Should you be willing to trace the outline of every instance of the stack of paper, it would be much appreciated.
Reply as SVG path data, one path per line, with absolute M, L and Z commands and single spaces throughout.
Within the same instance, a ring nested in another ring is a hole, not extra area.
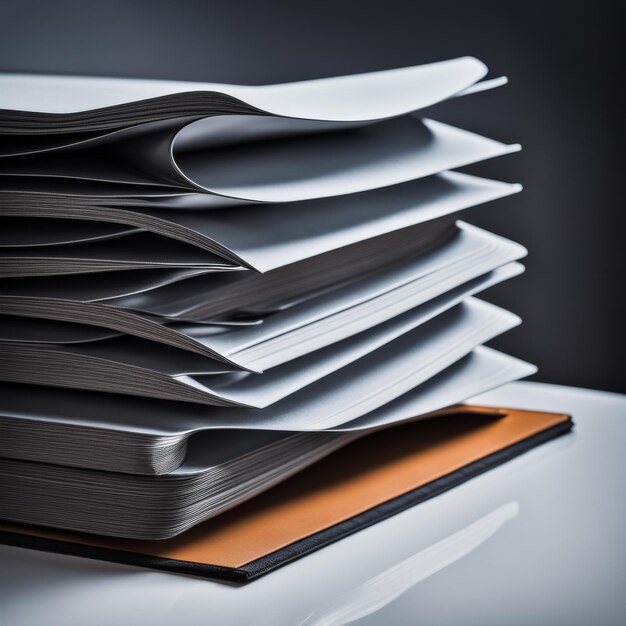
M 481 81 L 487 68 L 471 57 L 411 68 L 290 84 L 252 87 L 164 81 L 13 75 L 0 78 L 0 519 L 116 536 L 148 539 L 170 537 L 264 490 L 365 433 L 438 411 L 490 388 L 533 373 L 534 367 L 481 345 L 518 324 L 517 316 L 475 298 L 476 294 L 523 271 L 524 247 L 458 220 L 463 209 L 518 192 L 521 186 L 489 180 L 449 170 L 520 149 L 418 115 L 419 110 L 458 96 L 496 87 L 504 80 Z

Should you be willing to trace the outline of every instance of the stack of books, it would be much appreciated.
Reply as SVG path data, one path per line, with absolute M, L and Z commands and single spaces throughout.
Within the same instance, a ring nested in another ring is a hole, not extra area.
M 227 520 L 224 512 L 252 498 L 292 476 L 324 474 L 323 456 L 356 469 L 355 442 L 394 451 L 390 437 L 412 442 L 414 455 L 439 436 L 460 442 L 459 427 L 492 428 L 502 422 L 503 411 L 452 408 L 473 395 L 535 372 L 535 367 L 481 345 L 520 323 L 515 315 L 476 298 L 476 294 L 523 271 L 524 247 L 458 220 L 464 209 L 519 192 L 520 185 L 489 180 L 450 170 L 520 150 L 518 145 L 507 145 L 419 115 L 420 110 L 449 98 L 463 97 L 504 84 L 505 79 L 483 80 L 487 68 L 475 58 L 462 58 L 428 65 L 360 75 L 260 87 L 144 80 L 18 75 L 0 75 L 0 513 L 5 541 L 49 549 L 90 544 L 87 556 L 146 553 L 142 548 L 104 545 L 119 540 L 166 540 L 186 531 L 210 535 L 207 519 Z M 385 483 L 379 499 L 342 512 L 330 502 L 318 506 L 335 518 L 263 549 L 256 557 L 328 529 L 421 486 L 412 483 L 399 492 Z M 491 447 L 463 457 L 453 471 L 554 428 L 555 423 L 510 418 L 519 428 Z M 151 566 L 194 561 L 168 556 L 157 563 L 153 546 Z M 220 558 L 205 555 L 203 564 L 218 567 Z M 361 460 L 377 457 L 362 447 Z M 441 468 L 433 479 L 449 474 Z

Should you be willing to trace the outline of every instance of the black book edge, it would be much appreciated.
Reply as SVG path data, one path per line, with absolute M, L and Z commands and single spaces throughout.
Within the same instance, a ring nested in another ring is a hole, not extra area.
M 237 583 L 249 582 L 291 562 L 395 515 L 409 508 L 445 492 L 540 445 L 567 433 L 573 428 L 573 421 L 569 418 L 563 422 L 513 444 L 437 479 L 314 534 L 237 568 L 185 561 L 46 538 L 0 530 L 0 543 L 13 546 L 88 558 Z

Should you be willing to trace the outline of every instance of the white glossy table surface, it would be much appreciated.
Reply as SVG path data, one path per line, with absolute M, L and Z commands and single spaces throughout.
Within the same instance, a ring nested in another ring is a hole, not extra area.
M 426 624 L 526 625 L 531 624 L 626 624 L 626 396 L 534 383 L 515 383 L 475 399 L 480 403 L 572 413 L 576 431 L 528 453 L 457 488 L 317 552 L 242 587 L 91 560 L 0 546 L 0 624 L 10 626 L 43 624 L 86 625 L 130 624 L 171 625 L 249 625 L 343 624 L 356 621 L 364 625 Z

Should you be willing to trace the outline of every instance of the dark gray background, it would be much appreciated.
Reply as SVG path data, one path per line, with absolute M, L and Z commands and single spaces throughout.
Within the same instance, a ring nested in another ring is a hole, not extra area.
M 256 84 L 302 79 L 403 66 L 475 54 L 490 66 L 492 76 L 507 74 L 512 82 L 504 89 L 448 103 L 431 112 L 433 116 L 504 141 L 523 143 L 523 153 L 472 167 L 470 172 L 524 183 L 523 194 L 466 213 L 468 220 L 519 241 L 530 249 L 526 275 L 489 292 L 489 299 L 522 315 L 524 324 L 492 345 L 540 365 L 538 380 L 626 392 L 626 368 L 622 365 L 625 335 L 622 302 L 625 221 L 617 169 L 616 131 L 618 118 L 616 89 L 623 81 L 623 67 L 618 67 L 618 2 L 500 2 L 366 0 L 318 2 L 152 0 L 67 1 L 0 0 L 0 70 L 201 80 Z

